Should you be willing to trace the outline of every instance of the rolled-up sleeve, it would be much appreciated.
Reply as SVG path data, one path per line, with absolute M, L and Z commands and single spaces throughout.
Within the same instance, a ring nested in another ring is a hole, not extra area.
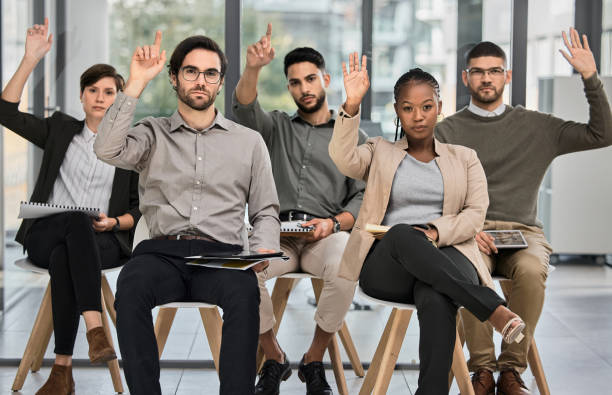
M 114 103 L 108 110 L 98 128 L 98 132 L 94 146 L 94 151 L 99 159 L 111 165 L 129 170 L 141 171 L 144 166 L 151 148 L 153 137 L 151 129 L 144 123 L 140 123 L 134 127 L 131 127 L 136 106 L 138 100 L 119 92 Z

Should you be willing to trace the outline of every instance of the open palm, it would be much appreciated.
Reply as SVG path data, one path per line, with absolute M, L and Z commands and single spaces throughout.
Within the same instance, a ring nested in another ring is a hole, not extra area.
M 49 22 L 48 18 L 45 18 L 44 25 L 35 25 L 27 30 L 25 49 L 25 55 L 30 57 L 38 61 L 44 57 L 51 47 L 53 39 L 53 34 L 47 36 L 49 27 Z
M 583 34 L 581 43 L 579 32 L 575 29 L 570 27 L 569 37 L 569 41 L 565 31 L 561 33 L 565 44 L 569 54 L 560 48 L 561 53 L 565 58 L 574 68 L 577 72 L 581 74 L 584 78 L 588 78 L 592 74 L 597 72 L 597 68 L 594 56 L 588 44 L 587 36 Z
M 355 52 L 349 55 L 349 67 L 347 71 L 345 62 L 342 63 L 343 74 L 344 78 L 344 85 L 347 97 L 347 102 L 360 103 L 363 98 L 369 89 L 370 83 L 367 68 L 367 57 L 363 54 L 360 68 L 358 53 Z

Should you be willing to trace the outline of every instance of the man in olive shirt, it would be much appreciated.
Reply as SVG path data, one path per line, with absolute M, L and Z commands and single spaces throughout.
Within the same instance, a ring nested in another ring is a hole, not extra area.
M 148 117 L 131 126 L 137 99 L 148 83 L 163 69 L 166 58 L 165 51 L 160 53 L 161 34 L 158 30 L 154 45 L 137 48 L 132 58 L 129 78 L 125 89 L 106 114 L 100 126 L 94 149 L 99 158 L 115 166 L 140 172 L 140 208 L 150 228 L 151 239 L 140 243 L 118 277 L 116 300 L 118 338 L 124 364 L 125 375 L 131 394 L 160 394 L 158 353 L 151 314 L 155 306 L 175 301 L 198 301 L 216 304 L 224 310 L 219 368 L 220 394 L 252 394 L 259 325 L 259 293 L 255 272 L 188 266 L 184 257 L 216 252 L 239 252 L 243 248 L 240 234 L 244 228 L 245 206 L 248 202 L 249 218 L 254 228 L 250 243 L 251 250 L 278 250 L 279 235 L 278 204 L 268 153 L 260 134 L 226 119 L 214 106 L 215 99 L 222 86 L 227 60 L 215 41 L 203 36 L 192 36 L 179 43 L 170 58 L 169 77 L 178 98 L 178 110 L 170 117 Z M 264 262 L 254 268 L 261 271 L 268 263 Z
M 543 305 L 551 248 L 544 236 L 541 222 L 536 218 L 538 190 L 547 168 L 555 157 L 567 153 L 604 147 L 612 144 L 612 117 L 609 104 L 601 82 L 598 78 L 595 62 L 584 35 L 582 43 L 576 29 L 570 29 L 571 42 L 563 35 L 569 54 L 561 50 L 563 55 L 582 77 L 591 119 L 586 124 L 563 120 L 549 115 L 503 104 L 503 87 L 511 81 L 511 71 L 506 69 L 506 58 L 502 49 L 490 42 L 479 43 L 467 54 L 467 68 L 463 73 L 463 82 L 471 92 L 471 101 L 468 107 L 449 117 L 436 126 L 436 135 L 440 141 L 468 146 L 476 151 L 487 175 L 490 202 L 483 230 L 521 230 L 528 244 L 526 249 L 498 251 L 493 242 L 493 238 L 484 232 L 477 234 L 476 239 L 485 261 L 491 270 L 512 279 L 513 287 L 508 299 L 509 307 L 526 322 L 525 338 L 521 343 L 503 344 L 501 354 L 496 359 L 491 327 L 479 321 L 466 310 L 462 313 L 470 357 L 468 364 L 471 371 L 475 372 L 471 379 L 476 394 L 492 394 L 495 390 L 492 372 L 499 369 L 498 392 L 507 395 L 522 395 L 530 393 L 519 376 L 527 368 L 527 354 Z
M 336 114 L 328 109 L 325 90 L 329 86 L 330 76 L 325 71 L 324 59 L 320 53 L 311 48 L 296 48 L 285 57 L 284 68 L 288 83 L 288 89 L 298 107 L 298 112 L 292 116 L 280 111 L 264 112 L 257 99 L 257 83 L 260 70 L 274 59 L 274 50 L 271 44 L 271 25 L 268 25 L 267 34 L 247 49 L 246 66 L 233 97 L 233 110 L 238 122 L 262 133 L 269 150 L 281 208 L 281 221 L 304 221 L 303 226 L 315 226 L 314 235 L 310 239 L 287 237 L 281 238 L 281 248 L 291 259 L 287 262 L 272 262 L 266 270 L 258 274 L 261 298 L 260 319 L 260 342 L 267 359 L 263 367 L 255 390 L 256 394 L 278 394 L 281 379 L 286 380 L 291 374 L 289 361 L 277 341 L 273 331 L 274 321 L 272 303 L 264 282 L 287 272 L 304 271 L 323 278 L 324 284 L 315 315 L 316 326 L 314 338 L 299 367 L 300 378 L 306 382 L 308 395 L 332 394 L 326 378 L 321 359 L 331 338 L 342 326 L 344 314 L 348 309 L 354 295 L 355 283 L 337 276 L 340 260 L 348 238 L 348 232 L 352 227 L 362 202 L 364 183 L 342 176 L 328 155 L 328 147 L 333 131 Z M 360 142 L 367 138 L 362 132 Z

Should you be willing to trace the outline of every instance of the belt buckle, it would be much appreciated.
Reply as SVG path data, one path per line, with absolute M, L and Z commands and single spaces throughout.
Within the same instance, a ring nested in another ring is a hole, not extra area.
M 176 240 L 180 240 L 183 235 L 179 234 L 176 235 Z
M 294 211 L 292 210 L 291 209 L 288 213 L 288 219 L 290 223 L 293 219 L 293 215 Z

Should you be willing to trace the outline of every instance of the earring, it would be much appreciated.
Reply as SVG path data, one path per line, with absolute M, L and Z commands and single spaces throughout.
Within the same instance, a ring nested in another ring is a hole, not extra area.
M 398 139 L 398 132 L 400 125 L 400 121 L 397 115 L 394 121 L 395 127 L 396 125 L 395 132 L 395 137 L 394 141 L 397 141 Z M 402 137 L 403 131 L 402 129 L 402 134 L 400 134 L 400 138 Z

